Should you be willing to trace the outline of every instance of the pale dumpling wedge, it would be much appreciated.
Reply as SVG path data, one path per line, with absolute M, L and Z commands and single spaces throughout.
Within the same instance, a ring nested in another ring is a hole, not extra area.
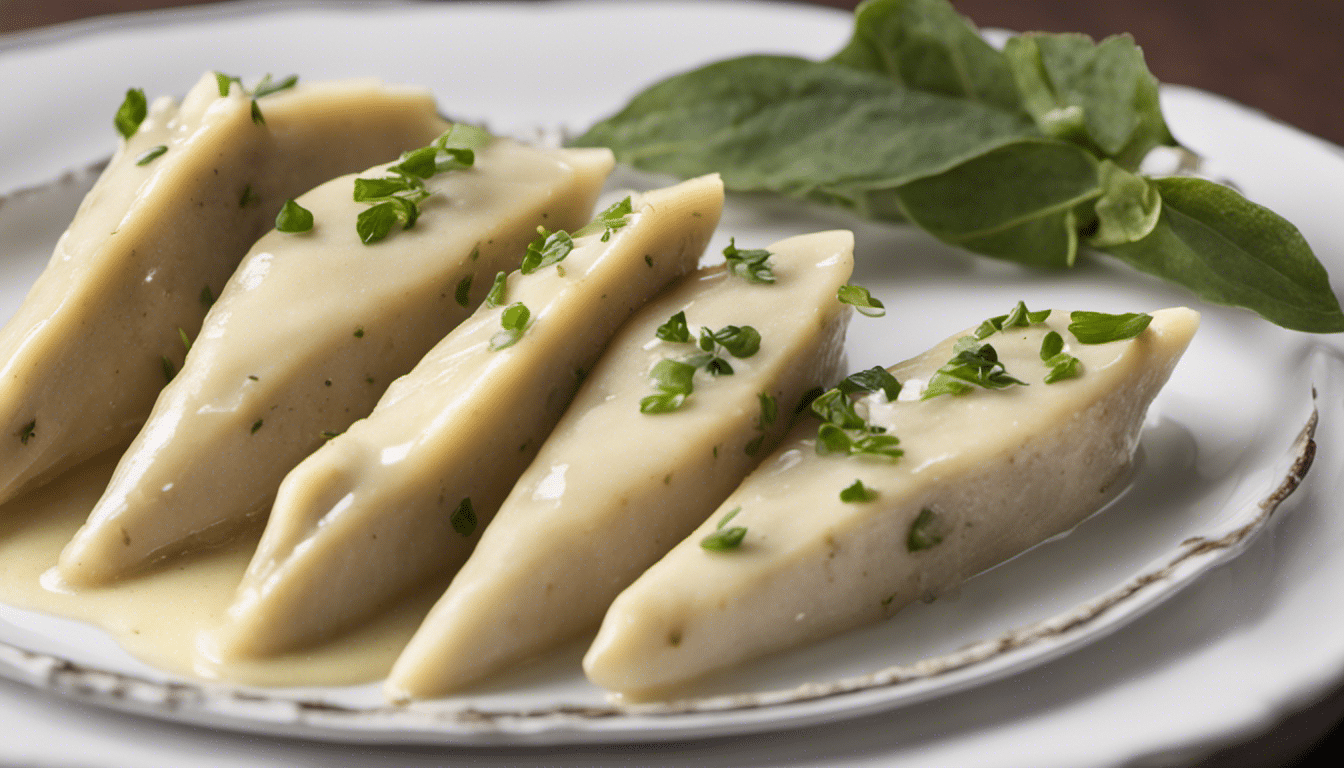
M 706 518 L 773 447 L 808 390 L 838 379 L 849 309 L 836 298 L 852 271 L 853 235 L 844 230 L 793 237 L 768 247 L 774 283 L 750 283 L 720 267 L 697 271 L 631 319 L 613 341 L 547 442 L 509 495 L 469 559 L 396 662 L 385 690 L 394 699 L 437 697 L 597 626 L 611 599 Z M 733 375 L 696 374 L 693 392 L 676 411 L 641 413 L 641 400 L 651 394 L 650 370 L 663 358 L 687 358 L 701 351 L 693 344 L 659 340 L 655 331 L 677 313 L 684 313 L 693 340 L 699 327 L 752 326 L 761 336 L 759 351 L 741 360 L 726 353 Z M 762 393 L 774 403 L 774 419 L 762 418 Z
M 413 228 L 394 227 L 383 240 L 366 245 L 357 231 L 357 216 L 371 206 L 353 201 L 354 175 L 331 180 L 297 199 L 315 218 L 312 231 L 296 234 L 273 231 L 257 241 L 212 308 L 181 370 L 161 394 L 146 425 L 117 466 L 109 486 L 60 559 L 60 575 L 75 585 L 107 583 L 142 569 L 159 559 L 219 541 L 267 510 L 284 475 L 331 436 L 370 412 L 392 380 L 406 373 L 483 298 L 498 270 L 514 268 L 539 225 L 574 228 L 586 222 L 614 159 L 608 150 L 540 150 L 499 138 L 476 150 L 472 167 L 442 172 L 423 181 L 430 193 Z M 359 174 L 360 178 L 383 178 L 386 165 Z
M 447 128 L 427 90 L 363 80 L 305 83 L 256 100 L 264 123 L 253 119 L 252 102 L 235 82 L 223 98 L 214 74 L 205 74 L 178 106 L 168 99 L 158 100 L 130 139 L 123 142 L 58 243 L 49 264 L 0 335 L 0 502 L 83 459 L 129 440 L 143 424 L 165 382 L 165 370 L 179 367 L 185 353 L 178 331 L 194 337 L 210 304 L 254 241 L 272 226 L 283 202 L 332 177 L 396 158 L 400 152 L 427 144 Z
M 1123 481 L 1134 455 L 1145 413 L 1198 327 L 1198 313 L 1179 308 L 1155 312 L 1147 329 L 1131 340 L 1089 345 L 1069 334 L 1069 312 L 1054 311 L 1045 323 L 1011 328 L 987 338 L 1009 373 L 1029 385 L 920 399 L 919 390 L 952 355 L 955 338 L 889 370 L 906 387 L 894 403 L 878 393 L 857 398 L 857 412 L 899 439 L 905 455 L 894 461 L 868 456 L 817 453 L 818 420 L 801 423 L 708 520 L 615 599 L 583 663 L 589 679 L 604 688 L 639 698 L 664 695 L 673 687 L 741 662 L 887 617 L 917 598 L 932 596 L 1080 522 L 1101 504 L 1113 484 Z M 1046 333 L 1056 330 L 1081 362 L 1081 375 L 1046 385 L 1040 351 Z M 715 551 L 702 546 L 707 538 L 745 527 L 739 546 Z M 842 502 L 841 493 L 858 481 L 876 496 Z
M 694 268 L 719 219 L 723 198 L 722 182 L 714 174 L 635 197 L 629 221 L 605 240 L 597 233 L 575 239 L 573 251 L 560 263 L 508 278 L 503 307 L 484 306 L 439 344 L 407 375 L 393 384 L 371 415 L 309 457 L 285 479 L 261 541 L 215 642 L 223 659 L 271 654 L 316 643 L 352 626 L 434 575 L 450 573 L 465 561 L 487 523 L 546 438 L 611 335 L 637 309 L 671 282 Z M 493 349 L 510 337 L 501 327 L 510 307 L 522 304 L 531 313 L 527 327 L 511 346 Z

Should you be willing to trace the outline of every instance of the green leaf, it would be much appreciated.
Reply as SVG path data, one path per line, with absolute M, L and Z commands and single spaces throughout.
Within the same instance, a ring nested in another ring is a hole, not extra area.
M 941 172 L 1006 143 L 1039 133 L 1029 117 L 1020 111 L 907 89 L 883 76 L 847 67 L 782 56 L 751 56 L 720 62 L 664 80 L 635 97 L 621 112 L 594 126 L 573 142 L 578 146 L 609 146 L 621 162 L 685 178 L 719 171 L 730 191 L 775 191 L 793 197 L 823 198 L 866 213 L 868 194 Z
M 731 528 L 724 527 L 741 511 L 741 507 L 737 507 L 725 515 L 717 524 L 715 533 L 709 535 L 702 539 L 700 547 L 712 551 L 726 551 L 738 548 L 742 542 L 747 532 L 745 527 L 736 526 Z
M 147 115 L 147 103 L 145 94 L 142 89 L 133 88 L 127 90 L 125 97 L 114 116 L 114 124 L 118 132 L 123 138 L 128 139 L 134 135 Z
M 901 390 L 901 383 L 889 372 L 878 365 L 869 369 L 852 374 L 842 381 L 837 388 L 840 392 L 849 395 L 865 392 L 874 392 L 881 391 L 889 403 L 895 401 Z
M 136 159 L 136 166 L 144 166 L 166 153 L 168 149 L 166 145 L 157 145 L 140 154 Z
M 843 429 L 865 429 L 867 425 L 866 421 L 857 414 L 852 403 L 839 388 L 835 388 L 824 393 L 813 400 L 810 407 L 813 413 L 827 423 Z
M 1097 230 L 1088 240 L 1089 245 L 1100 248 L 1137 241 L 1151 233 L 1161 219 L 1162 201 L 1157 189 L 1142 177 L 1132 174 L 1110 161 L 1103 161 L 1101 165 L 1101 185 L 1104 191 L 1096 202 Z
M 1226 187 L 1200 179 L 1175 177 L 1151 180 L 1163 199 L 1161 218 L 1153 231 L 1140 241 L 1108 247 L 1105 251 L 1140 269 L 1186 287 L 1207 301 L 1252 309 L 1270 321 L 1290 329 L 1319 333 L 1344 332 L 1344 317 L 1325 270 L 1299 231 L 1288 221 Z
M 601 242 L 607 242 L 615 231 L 625 226 L 628 222 L 628 218 L 633 212 L 631 196 L 627 196 L 601 212 L 588 224 L 573 233 L 574 238 L 602 232 Z
M 501 270 L 495 277 L 491 288 L 484 299 L 487 306 L 494 307 L 502 306 L 506 302 L 507 279 L 507 274 Z
M 1017 327 L 1024 327 L 1045 322 L 1052 313 L 1052 310 L 1030 311 L 1024 301 L 1019 301 L 1010 313 L 989 318 L 981 324 L 973 335 L 976 340 L 982 340 L 1006 328 Z
M 404 178 L 394 176 L 377 179 L 355 178 L 353 192 L 353 201 L 358 202 L 370 202 L 379 201 L 400 192 L 408 191 L 412 188 Z
M 1151 315 L 1134 313 L 1122 314 L 1112 314 L 1084 311 L 1071 312 L 1071 322 L 1068 329 L 1082 344 L 1098 344 L 1134 338 L 1145 330 L 1152 320 Z
M 839 288 L 837 292 L 837 298 L 843 304 L 854 306 L 859 313 L 869 317 L 880 317 L 885 315 L 884 304 L 879 300 L 871 296 L 870 292 L 862 286 L 847 284 Z
M 855 13 L 855 29 L 851 41 L 830 60 L 854 68 L 874 71 L 913 89 L 989 103 L 1006 109 L 1019 107 L 1019 98 L 1012 73 L 1002 54 L 986 43 L 974 26 L 961 16 L 944 0 L 870 0 L 860 5 Z
M 684 310 L 673 315 L 663 324 L 658 327 L 655 333 L 656 337 L 665 341 L 677 343 L 687 343 L 691 340 Z
M 240 78 L 215 71 L 215 77 L 220 98 L 228 96 L 232 83 L 237 82 L 241 90 L 242 86 Z
M 931 377 L 921 399 L 926 400 L 943 395 L 961 395 L 969 393 L 975 387 L 990 389 L 1002 389 L 1014 385 L 1026 385 L 1026 383 L 1008 374 L 1000 361 L 993 346 L 979 341 L 973 336 L 964 336 L 955 344 L 953 357 Z
M 299 79 L 297 75 L 291 75 L 279 81 L 273 81 L 270 74 L 266 74 L 253 90 L 253 96 L 258 99 L 280 91 L 286 90 L 295 87 Z M 227 95 L 227 93 L 221 93 L 221 95 Z
M 776 399 L 768 393 L 764 392 L 759 392 L 758 397 L 761 412 L 757 422 L 756 428 L 761 431 L 764 431 L 777 420 L 778 408 Z
M 215 298 L 209 286 L 205 285 L 199 295 L 199 300 L 203 307 L 208 310 L 213 304 L 215 302 Z
M 489 343 L 489 350 L 498 351 L 512 346 L 520 340 L 527 328 L 531 317 L 530 310 L 521 302 L 509 305 L 501 314 L 500 319 L 502 330 L 494 335 Z
M 563 261 L 574 248 L 574 243 L 572 237 L 564 231 L 549 232 L 542 227 L 538 227 L 538 236 L 528 246 L 521 263 L 521 271 L 524 275 L 533 273 L 543 268 Z
M 1068 214 L 1079 204 L 1102 195 L 1097 162 L 1086 150 L 1064 141 L 1029 139 L 1003 146 L 940 174 L 913 181 L 896 189 L 897 202 L 907 219 L 944 241 L 987 255 L 1037 266 L 1066 267 L 1072 265 L 1076 252 L 1075 222 Z
M 1023 98 L 1023 104 L 1045 134 L 1091 147 L 1132 171 L 1153 146 L 1175 144 L 1161 116 L 1156 99 L 1156 81 L 1148 71 L 1141 51 L 1128 35 L 1116 35 L 1096 44 L 1085 35 L 1033 33 L 1009 39 L 1004 50 Z
M 1046 361 L 1059 354 L 1063 351 L 1064 344 L 1062 336 L 1057 331 L 1051 331 L 1043 338 L 1039 354 L 1041 360 Z
M 393 225 L 400 220 L 398 205 L 390 201 L 384 201 L 363 211 L 357 216 L 356 229 L 357 233 L 364 244 L 369 245 L 382 240 L 389 234 Z
M 768 261 L 771 255 L 769 251 L 762 249 L 739 250 L 735 245 L 735 238 L 730 238 L 730 244 L 723 251 L 727 267 L 730 273 L 739 277 L 750 283 L 765 284 L 773 284 L 775 280 L 772 269 Z
M 688 395 L 693 392 L 693 377 L 697 367 L 687 363 L 670 359 L 664 359 L 657 362 L 649 375 L 660 391 Z
M 916 552 L 932 548 L 943 541 L 943 534 L 939 529 L 940 527 L 938 517 L 934 511 L 926 507 L 922 509 L 910 526 L 907 537 L 907 548 L 909 552 Z
M 464 497 L 450 518 L 450 523 L 454 531 L 464 537 L 470 537 L 475 531 L 478 525 L 478 518 L 475 512 L 470 497 Z
M 470 293 L 473 277 L 470 273 L 460 280 L 455 289 L 455 301 L 464 308 L 469 306 L 470 300 Z
M 741 326 L 729 325 L 711 334 L 714 340 L 736 358 L 743 359 L 753 356 L 759 351 L 761 340 L 759 332 L 751 326 Z
M 286 201 L 276 218 L 275 225 L 278 231 L 288 233 L 300 233 L 310 231 L 314 224 L 313 214 L 291 199 Z
M 839 497 L 842 502 L 847 503 L 865 503 L 873 501 L 877 499 L 879 495 L 877 491 L 867 487 L 863 484 L 861 480 L 856 479 L 853 484 L 840 491 Z

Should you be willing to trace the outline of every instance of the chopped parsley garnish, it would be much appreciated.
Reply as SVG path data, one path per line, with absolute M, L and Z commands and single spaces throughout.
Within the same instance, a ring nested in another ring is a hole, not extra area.
M 530 311 L 523 303 L 514 303 L 507 307 L 501 314 L 500 322 L 503 329 L 492 337 L 489 343 L 489 349 L 496 351 L 513 346 L 520 339 L 528 326 L 530 318 Z
M 883 304 L 880 300 L 873 298 L 867 289 L 857 285 L 848 284 L 838 288 L 837 297 L 841 303 L 853 306 L 859 313 L 869 317 L 880 317 L 885 315 L 885 309 Z
M 248 91 L 239 77 L 227 75 L 219 72 L 215 72 L 217 86 L 220 97 L 227 97 L 232 83 L 236 82 L 244 95 L 248 96 L 252 99 L 250 107 L 252 121 L 259 125 L 265 124 L 265 119 L 256 100 L 274 93 L 294 87 L 298 81 L 298 75 L 291 75 L 279 81 L 274 81 L 269 73 L 262 78 L 252 91 Z
M 249 183 L 245 187 L 239 198 L 239 208 L 245 208 L 251 205 L 260 205 L 260 198 L 255 192 Z
M 772 269 L 768 261 L 772 254 L 766 250 L 762 249 L 740 250 L 735 245 L 735 238 L 730 238 L 730 244 L 723 251 L 727 266 L 731 274 L 735 275 L 751 283 L 764 284 L 773 284 L 775 280 Z
M 352 335 L 356 338 L 363 338 L 365 334 L 365 329 L 361 326 L 357 326 Z
M 879 494 L 876 490 L 867 487 L 857 478 L 853 484 L 840 491 L 839 496 L 840 500 L 845 503 L 864 503 L 873 501 L 878 498 Z
M 487 306 L 494 307 L 502 306 L 506 302 L 507 274 L 501 270 L 495 277 L 491 288 L 484 299 Z
M 669 359 L 662 359 L 655 365 L 650 374 L 658 393 L 641 398 L 639 410 L 643 413 L 664 413 L 677 410 L 693 390 L 693 379 L 696 367 L 688 363 Z
M 992 345 L 979 341 L 973 336 L 963 336 L 955 343 L 953 357 L 931 377 L 921 399 L 926 400 L 943 395 L 965 395 L 977 386 L 988 389 L 1003 389 L 1012 385 L 1026 386 L 1026 383 L 1008 374 Z
M 755 429 L 764 434 L 777 419 L 778 409 L 776 398 L 766 392 L 759 392 L 758 397 L 760 408 L 760 414 L 755 425 Z M 746 455 L 753 456 L 759 452 L 766 435 L 761 434 L 749 441 L 745 448 Z
M 176 370 L 174 365 L 170 359 L 166 356 L 161 356 L 161 363 L 162 371 L 164 375 L 166 383 L 170 383 L 175 376 Z
M 1152 316 L 1144 313 L 1110 314 L 1096 312 L 1076 311 L 1071 313 L 1071 323 L 1067 329 L 1083 344 L 1098 344 L 1134 338 L 1144 331 L 1152 320 Z
M 251 434 L 255 434 L 263 425 L 263 419 L 257 419 L 252 425 L 250 431 Z
M 314 223 L 313 214 L 308 210 L 304 208 L 291 199 L 286 202 L 277 216 L 275 222 L 276 229 L 281 232 L 290 233 L 301 233 L 310 231 Z
M 420 203 L 432 194 L 423 181 L 438 173 L 469 168 L 474 164 L 474 150 L 462 144 L 466 142 L 479 143 L 479 137 L 475 134 L 454 128 L 445 133 L 428 146 L 403 153 L 398 163 L 388 167 L 386 176 L 376 179 L 357 178 L 354 183 L 353 201 L 372 205 L 357 216 L 356 229 L 362 242 L 369 245 L 386 238 L 394 225 L 400 223 L 403 229 L 412 229 L 420 214 Z
M 450 518 L 450 522 L 454 531 L 464 537 L 470 537 L 475 531 L 478 524 L 478 519 L 469 497 L 464 497 Z
M 215 298 L 211 290 L 208 285 L 204 285 L 199 296 L 200 303 L 206 308 L 208 309 L 213 305 Z
M 35 435 L 36 420 L 34 419 L 23 426 L 17 433 L 20 440 L 21 444 L 26 445 Z
M 186 351 L 190 352 L 193 344 L 185 332 L 180 326 L 177 330 L 181 341 Z
M 692 392 L 692 379 L 696 369 L 703 368 L 712 375 L 730 375 L 734 373 L 732 366 L 721 353 L 725 353 L 741 359 L 753 356 L 759 349 L 761 336 L 753 327 L 728 325 L 715 332 L 702 326 L 699 330 L 697 345 L 702 351 L 682 361 L 667 359 L 660 361 L 651 372 L 658 393 L 641 399 L 641 413 L 663 413 L 677 410 Z M 674 315 L 656 330 L 656 336 L 665 341 L 676 343 L 690 343 L 691 336 L 683 310 Z M 667 378 L 675 370 L 675 376 Z
M 1051 314 L 1052 310 L 1045 310 L 1034 312 L 1029 311 L 1023 301 L 1019 301 L 1013 310 L 1007 314 L 994 317 L 986 320 L 978 327 L 974 335 L 977 340 L 982 340 L 996 333 L 1012 327 L 1026 327 L 1044 322 Z
M 136 165 L 141 166 L 146 165 L 166 153 L 168 149 L 166 145 L 157 145 L 147 150 L 139 155 L 136 160 Z
M 573 233 L 575 238 L 593 234 L 599 231 L 603 232 L 600 241 L 607 242 L 615 231 L 625 226 L 628 222 L 628 217 L 633 213 L 631 196 L 628 196 L 622 200 L 610 206 L 601 212 L 588 224 Z
M 470 292 L 473 280 L 473 276 L 468 273 L 457 285 L 455 291 L 455 301 L 464 308 L 469 306 L 470 300 Z
M 1040 351 L 1040 358 L 1049 369 L 1044 378 L 1044 383 L 1051 384 L 1061 380 L 1080 376 L 1082 372 L 1081 360 L 1063 351 L 1064 344 L 1061 334 L 1051 330 L 1043 339 Z
M 658 327 L 655 334 L 661 340 L 678 343 L 690 343 L 690 335 L 684 311 L 680 311 L 670 317 L 668 321 Z
M 895 401 L 901 390 L 901 383 L 889 372 L 878 365 L 869 369 L 852 374 L 842 381 L 836 388 L 846 395 L 881 391 L 888 402 Z
M 147 115 L 147 103 L 144 91 L 137 88 L 127 89 L 125 97 L 114 116 L 114 124 L 118 132 L 123 138 L 128 139 L 134 135 Z
M 702 548 L 712 551 L 726 551 L 736 549 L 740 546 L 747 532 L 746 527 L 736 526 L 729 528 L 724 527 L 741 511 L 741 507 L 737 507 L 728 513 L 721 519 L 716 527 L 716 531 L 702 539 L 700 544 Z
M 818 454 L 869 455 L 895 459 L 903 455 L 897 436 L 885 434 L 885 428 L 869 424 L 856 410 L 853 403 L 845 393 L 838 388 L 827 391 L 818 397 L 810 404 L 811 410 L 824 422 L 819 426 L 816 448 Z
M 340 436 L 343 432 L 325 431 L 320 432 L 320 437 L 325 440 L 330 440 Z
M 943 534 L 938 528 L 938 518 L 935 512 L 927 507 L 922 509 L 911 525 L 907 537 L 907 548 L 910 553 L 928 549 L 935 546 L 943 541 Z
M 543 268 L 563 261 L 574 248 L 572 236 L 563 231 L 550 232 L 543 227 L 538 227 L 538 236 L 528 246 L 521 263 L 520 270 L 523 275 L 531 274 Z

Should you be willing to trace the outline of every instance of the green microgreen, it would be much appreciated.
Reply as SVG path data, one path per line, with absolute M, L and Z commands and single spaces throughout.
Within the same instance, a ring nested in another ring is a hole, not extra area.
M 543 227 L 537 227 L 538 237 L 529 243 L 521 263 L 520 270 L 523 275 L 531 274 L 545 267 L 556 264 L 564 260 L 574 248 L 573 238 L 563 230 L 550 232 Z
M 741 511 L 741 507 L 737 507 L 725 515 L 717 524 L 715 532 L 702 539 L 700 544 L 702 548 L 712 551 L 726 551 L 736 549 L 740 546 L 747 532 L 746 527 L 736 526 L 729 528 L 724 527 Z
M 728 269 L 731 273 L 751 283 L 764 284 L 771 284 L 776 281 L 769 260 L 771 253 L 763 249 L 740 250 L 735 245 L 735 238 L 730 238 L 730 244 L 723 251 Z
M 836 387 L 820 395 L 811 402 L 810 409 L 824 422 L 819 426 L 816 447 L 817 454 L 866 455 L 893 459 L 899 458 L 903 454 L 897 437 L 887 434 L 885 428 L 869 424 L 865 418 L 858 413 L 849 397 Z
M 310 231 L 313 227 L 314 223 L 313 213 L 298 204 L 291 199 L 285 202 L 275 221 L 275 226 L 278 231 L 288 233 L 301 233 Z
M 1008 374 L 992 345 L 979 341 L 973 336 L 963 336 L 955 343 L 953 357 L 931 377 L 921 399 L 926 400 L 943 395 L 965 395 L 977 386 L 987 389 L 1003 389 L 1012 385 L 1026 386 L 1026 383 Z
M 522 337 L 528 326 L 531 315 L 530 311 L 523 303 L 514 303 L 505 308 L 501 314 L 500 323 L 503 330 L 496 333 L 489 342 L 489 348 L 495 352 L 512 346 Z
M 691 340 L 684 310 L 673 315 L 663 324 L 658 327 L 655 333 L 656 337 L 665 341 L 677 343 L 687 343 Z
M 506 302 L 507 280 L 507 273 L 500 270 L 495 277 L 490 290 L 487 294 L 485 300 L 486 305 L 492 307 L 502 306 Z
M 1019 301 L 1010 313 L 990 318 L 981 323 L 973 335 L 978 340 L 982 340 L 996 333 L 1012 327 L 1026 327 L 1044 322 L 1051 315 L 1051 310 L 1029 311 L 1023 301 Z
M 136 166 L 142 166 L 147 165 L 159 157 L 166 153 L 168 149 L 166 145 L 157 145 L 140 154 L 136 159 Z
M 926 507 L 922 509 L 910 526 L 907 536 L 907 551 L 914 552 L 930 549 L 943 541 L 943 533 L 939 530 L 938 517 L 932 509 Z
M 450 518 L 450 523 L 454 531 L 464 537 L 470 537 L 476 530 L 479 521 L 470 498 L 464 497 Z
M 572 234 L 576 238 L 600 232 L 603 232 L 600 241 L 607 242 L 615 231 L 627 225 L 633 210 L 631 197 L 628 196 L 622 200 L 610 206 L 601 212 L 589 223 Z
M 469 274 L 460 280 L 455 289 L 455 301 L 464 308 L 469 306 L 470 300 L 470 292 L 473 280 L 473 276 Z
M 35 436 L 36 421 L 35 419 L 30 421 L 22 427 L 20 429 L 17 434 L 21 443 L 25 445 Z
M 655 386 L 656 393 L 642 398 L 640 402 L 640 412 L 645 413 L 664 413 L 677 410 L 693 390 L 693 379 L 696 367 L 688 363 L 670 359 L 661 359 L 651 370 L 650 377 Z
M 420 214 L 420 203 L 432 194 L 423 181 L 438 173 L 469 168 L 474 164 L 475 154 L 472 148 L 460 145 L 465 141 L 476 142 L 476 135 L 458 131 L 455 127 L 442 135 L 430 145 L 403 153 L 399 162 L 386 168 L 387 176 L 375 179 L 357 178 L 354 183 L 353 201 L 372 205 L 357 216 L 356 230 L 362 242 L 368 246 L 386 238 L 396 223 L 404 229 L 413 228 Z
M 901 390 L 901 383 L 889 372 L 878 365 L 872 368 L 854 373 L 844 379 L 837 387 L 843 394 L 850 395 L 868 392 L 882 392 L 888 402 L 895 401 Z
M 1051 331 L 1043 338 L 1040 353 L 1040 358 L 1049 370 L 1044 377 L 1044 383 L 1051 384 L 1061 380 L 1080 376 L 1082 372 L 1082 365 L 1079 359 L 1063 351 L 1064 345 L 1062 336 L 1055 331 Z
M 853 306 L 859 313 L 869 317 L 880 317 L 885 315 L 885 308 L 881 301 L 871 296 L 870 292 L 862 286 L 848 284 L 838 288 L 837 297 L 841 303 Z

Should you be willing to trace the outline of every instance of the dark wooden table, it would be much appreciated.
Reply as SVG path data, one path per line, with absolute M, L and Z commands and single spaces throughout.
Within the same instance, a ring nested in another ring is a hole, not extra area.
M 1344 3 L 1339 0 L 1296 0 L 1276 4 L 1259 0 L 1187 0 L 1156 2 L 1125 0 L 952 0 L 956 7 L 983 27 L 1001 27 L 1019 30 L 1076 31 L 1099 37 L 1129 31 L 1143 47 L 1150 68 L 1161 81 L 1196 86 L 1238 100 L 1292 125 L 1344 146 L 1344 45 L 1339 36 L 1344 27 Z M 1336 765 L 1327 757 L 1344 744 L 1338 724 L 1344 717 L 1343 687 L 1324 701 L 1292 716 L 1263 735 L 1219 753 L 1198 764 L 1202 768 Z M 108 13 L 197 4 L 206 0 L 0 0 L 0 34 Z M 817 4 L 853 9 L 857 0 L 810 0 Z

